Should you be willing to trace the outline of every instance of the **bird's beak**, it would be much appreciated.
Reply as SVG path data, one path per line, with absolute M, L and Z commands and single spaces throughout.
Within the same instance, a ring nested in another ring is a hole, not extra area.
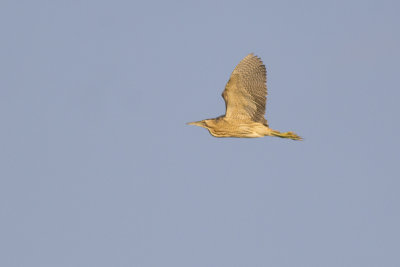
M 197 126 L 204 127 L 204 122 L 202 121 L 197 121 L 195 122 L 190 122 L 186 124 L 189 125 L 193 125 Z

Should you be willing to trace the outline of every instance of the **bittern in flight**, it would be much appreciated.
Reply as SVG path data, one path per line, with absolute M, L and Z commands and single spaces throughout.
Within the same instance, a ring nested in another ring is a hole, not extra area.
M 213 119 L 207 119 L 200 121 L 188 123 L 190 125 L 196 125 L 208 129 L 211 135 L 218 137 L 230 137 L 251 138 L 267 136 L 274 136 L 284 138 L 289 138 L 295 140 L 302 140 L 302 138 L 293 132 L 286 132 L 282 133 L 276 130 L 269 128 L 267 121 L 264 117 L 265 111 L 267 91 L 266 82 L 266 69 L 261 59 L 253 54 L 249 54 L 239 63 L 233 71 L 222 95 L 225 101 L 226 107 L 226 114 Z

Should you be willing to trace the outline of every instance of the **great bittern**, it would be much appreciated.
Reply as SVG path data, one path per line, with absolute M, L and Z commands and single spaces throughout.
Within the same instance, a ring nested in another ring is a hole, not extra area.
M 213 119 L 207 119 L 200 121 L 188 123 L 190 125 L 196 125 L 208 129 L 211 135 L 218 137 L 230 137 L 251 138 L 267 136 L 274 136 L 284 138 L 289 138 L 295 140 L 302 140 L 302 138 L 293 132 L 286 132 L 282 133 L 276 130 L 270 129 L 266 119 L 264 118 L 265 112 L 267 90 L 266 83 L 266 69 L 261 59 L 253 54 L 249 54 L 239 63 L 233 71 L 222 95 L 226 105 L 226 114 Z

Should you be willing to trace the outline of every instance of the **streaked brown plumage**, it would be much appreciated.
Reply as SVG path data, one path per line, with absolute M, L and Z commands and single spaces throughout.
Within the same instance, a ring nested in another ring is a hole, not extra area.
M 266 69 L 261 59 L 253 54 L 249 54 L 239 63 L 233 71 L 222 95 L 225 101 L 226 107 L 226 114 L 217 118 L 188 123 L 190 125 L 196 125 L 208 129 L 211 135 L 218 137 L 239 137 L 250 138 L 266 136 L 275 136 L 283 138 L 289 138 L 295 140 L 302 140 L 302 138 L 293 132 L 282 133 L 278 131 L 269 128 L 267 121 L 264 117 L 265 111 L 267 91 L 266 82 Z

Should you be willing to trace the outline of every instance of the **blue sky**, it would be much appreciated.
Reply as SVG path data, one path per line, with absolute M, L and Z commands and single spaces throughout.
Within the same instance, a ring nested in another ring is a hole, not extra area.
M 336 266 L 400 266 L 400 236 L 399 153 L 400 146 L 398 65 L 400 60 L 399 5 L 396 1 L 69 1 L 1 1 L 0 6 L 0 120 L 2 125 L 0 133 L 0 266 L 121 266 L 156 267 L 253 266 Z M 220 139 L 211 137 L 206 130 L 184 123 L 222 115 L 225 107 L 221 94 L 234 66 L 251 51 L 262 58 L 268 71 L 267 118 L 271 127 L 283 131 L 293 130 L 306 139 L 301 142 L 268 137 L 255 139 Z

